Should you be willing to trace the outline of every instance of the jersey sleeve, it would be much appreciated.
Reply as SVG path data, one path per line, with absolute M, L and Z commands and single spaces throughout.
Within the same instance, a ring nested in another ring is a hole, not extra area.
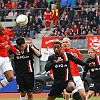
M 10 46 L 10 50 L 14 53 L 16 53 L 16 49 L 12 44 L 9 39 L 8 41 L 8 45 Z
M 88 63 L 84 62 L 81 60 L 75 57 L 69 53 L 66 53 L 67 57 L 68 55 L 68 60 L 70 60 L 77 64 L 84 66 L 88 66 Z
M 55 63 L 52 59 L 52 56 L 49 56 L 47 62 L 46 60 L 45 71 L 49 71 L 49 70 L 53 69 L 56 63 L 56 61 Z
M 29 45 L 30 50 L 33 54 L 39 58 L 41 58 L 42 55 L 38 56 L 36 54 Z M 33 45 L 33 47 L 39 51 L 40 50 Z
M 89 69 L 89 67 L 87 66 L 85 66 L 82 78 L 83 82 Z M 88 63 L 88 60 L 86 60 L 86 63 Z

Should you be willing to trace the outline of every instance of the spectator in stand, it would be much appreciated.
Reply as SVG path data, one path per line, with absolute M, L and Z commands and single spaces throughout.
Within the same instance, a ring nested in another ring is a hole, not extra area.
M 72 40 L 73 38 L 73 34 L 72 30 L 69 30 L 68 38 Z
M 73 28 L 73 33 L 77 35 L 78 35 L 78 28 L 76 24 L 75 24 Z
M 30 4 L 29 4 L 28 0 L 26 0 L 24 5 L 24 9 L 29 9 L 30 8 Z
M 9 0 L 3 0 L 4 2 L 5 5 L 8 1 Z
M 97 26 L 98 20 L 99 8 L 97 6 L 94 11 L 94 17 L 95 23 Z
M 81 9 L 81 11 L 79 11 L 79 14 L 81 22 L 84 23 L 85 20 L 87 16 L 87 14 L 83 6 Z
M 24 14 L 24 8 L 23 10 L 22 5 L 18 5 L 17 14 L 17 15 Z
M 34 20 L 33 21 L 37 28 L 37 33 L 40 33 L 42 26 L 42 20 L 38 17 L 40 16 L 36 15 Z
M 5 4 L 7 10 L 8 9 L 12 9 L 12 4 L 11 0 L 7 0 L 9 1 Z
M 34 22 L 31 26 L 30 24 L 30 28 L 29 37 L 35 39 L 35 34 L 36 34 L 38 29 L 37 28 L 36 24 Z
M 15 32 L 15 36 L 13 37 L 19 37 L 19 31 L 18 31 L 20 27 L 19 24 L 18 26 L 16 22 L 13 28 L 14 32 Z
M 34 19 L 36 15 L 36 13 L 34 9 L 33 7 L 28 15 L 28 21 L 30 21 L 30 16 Z
M 82 7 L 84 5 L 85 5 L 84 1 L 82 0 L 77 0 L 76 5 L 79 5 L 77 6 Z
M 87 29 L 89 24 L 89 21 L 86 19 L 85 19 L 83 24 L 85 29 Z
M 80 17 L 78 13 L 79 12 L 75 12 L 73 20 L 77 26 L 78 22 L 79 20 L 80 22 Z
M 68 19 L 67 19 L 65 14 L 63 13 L 60 19 L 60 23 L 61 27 L 64 27 L 65 28 L 68 23 Z
M 87 13 L 87 18 L 89 21 L 90 22 L 94 20 L 94 11 L 93 13 L 92 8 L 90 8 L 88 14 Z
M 34 0 L 32 4 L 31 3 L 31 8 L 34 8 L 36 14 L 38 15 L 38 11 L 40 11 L 36 8 L 38 8 L 38 5 L 37 0 Z
M 12 4 L 12 9 L 14 9 L 14 10 L 18 8 L 18 5 L 16 1 L 15 0 Z
M 4 1 L 5 0 L 1 0 L 0 3 L 0 9 L 4 9 L 5 4 Z
M 44 13 L 46 9 L 48 6 L 48 4 L 46 0 L 41 0 L 40 4 L 40 8 L 43 8 L 41 9 L 42 15 L 42 21 L 44 17 Z
M 53 0 L 50 2 L 50 6 L 49 4 L 50 12 L 52 10 L 52 6 L 57 3 L 55 2 L 57 1 Z
M 54 27 L 58 26 L 58 23 L 59 11 L 56 5 L 54 5 L 52 9 L 52 15 L 53 23 Z
M 21 8 L 19 9 L 24 9 L 24 2 L 22 0 L 18 0 L 18 8 L 20 4 L 21 6 L 20 5 Z
M 95 22 L 93 21 L 90 22 L 90 28 L 92 32 L 93 27 L 97 25 L 93 23 Z
M 68 37 L 69 31 L 70 30 L 67 26 L 64 33 L 64 34 L 67 38 Z
M 83 25 L 82 23 L 78 29 L 78 35 L 81 35 L 83 31 L 84 30 L 85 30 L 84 26 Z
M 95 25 L 92 30 L 93 35 L 98 35 L 97 32 L 97 27 Z
M 70 7 L 70 9 L 68 13 L 69 25 L 72 25 L 72 23 L 74 16 L 74 11 L 72 7 Z
M 65 28 L 63 27 L 62 26 L 61 30 L 57 30 L 61 32 L 61 36 L 64 37 L 65 35 Z
M 98 4 L 100 7 L 100 0 L 98 0 Z
M 49 8 L 46 8 L 46 11 L 44 13 L 44 17 L 46 29 L 47 31 L 50 30 L 50 27 L 52 16 L 51 12 Z
M 100 26 L 99 24 L 97 31 L 98 31 L 98 35 L 100 35 Z
M 96 0 L 89 0 L 88 3 L 90 5 L 94 5 L 96 2 Z
M 93 35 L 91 31 L 88 31 L 87 36 L 89 36 Z
M 86 35 L 87 35 L 85 30 L 84 29 L 81 35 L 80 34 L 80 39 L 86 39 Z

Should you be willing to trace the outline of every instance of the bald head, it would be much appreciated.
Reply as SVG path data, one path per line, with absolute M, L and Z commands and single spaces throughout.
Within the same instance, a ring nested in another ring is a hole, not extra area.
M 71 44 L 71 40 L 68 38 L 63 38 L 62 42 L 63 48 L 64 49 L 70 49 Z

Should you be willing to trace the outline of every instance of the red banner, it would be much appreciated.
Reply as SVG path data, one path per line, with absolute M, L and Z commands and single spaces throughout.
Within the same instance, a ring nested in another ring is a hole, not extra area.
M 95 49 L 98 55 L 99 53 L 100 55 L 100 36 L 87 36 L 88 42 L 88 48 L 92 47 L 95 48 Z
M 48 37 L 42 37 L 42 41 L 41 50 L 42 57 L 41 58 L 42 61 L 47 61 L 48 57 L 49 56 L 53 54 L 54 53 L 53 48 L 53 44 L 55 41 L 59 41 L 60 38 Z
M 48 47 L 49 48 L 53 48 L 53 44 L 55 41 L 59 41 L 60 38 L 48 37 L 42 37 L 42 44 L 41 48 L 44 48 Z

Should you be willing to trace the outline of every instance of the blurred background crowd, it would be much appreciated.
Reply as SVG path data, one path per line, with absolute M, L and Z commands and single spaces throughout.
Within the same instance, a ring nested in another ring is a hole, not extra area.
M 3 22 L 8 20 L 9 21 L 8 17 L 16 17 L 21 14 L 24 14 L 28 16 L 28 22 L 27 26 L 23 27 L 21 27 L 16 24 L 13 27 L 14 30 L 16 34 L 15 33 L 15 37 L 23 36 L 26 37 L 30 37 L 34 39 L 36 34 L 40 33 L 40 32 L 44 27 L 46 31 L 49 31 L 52 27 L 53 29 L 49 36 L 60 37 L 58 36 L 64 37 L 68 37 L 71 39 L 85 39 L 87 35 L 100 35 L 100 0 L 0 0 L 0 21 Z

